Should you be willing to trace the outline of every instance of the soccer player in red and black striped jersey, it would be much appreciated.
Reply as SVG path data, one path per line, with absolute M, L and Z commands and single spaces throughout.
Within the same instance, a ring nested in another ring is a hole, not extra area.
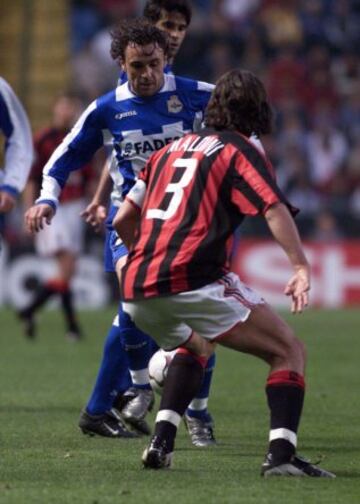
M 85 204 L 85 197 L 89 192 L 94 182 L 94 170 L 89 162 L 81 171 L 72 173 L 61 195 L 59 208 L 51 226 L 45 228 L 35 236 L 35 247 L 39 256 L 55 258 L 57 273 L 40 285 L 30 303 L 18 313 L 24 325 L 24 332 L 27 337 L 32 338 L 36 337 L 36 328 L 35 319 L 38 311 L 52 296 L 59 296 L 66 326 L 66 332 L 68 339 L 77 340 L 81 338 L 81 331 L 74 306 L 71 285 L 71 281 L 75 273 L 77 259 L 83 247 L 84 227 L 80 214 Z M 56 98 L 53 108 L 52 124 L 44 128 L 35 135 L 34 142 L 35 159 L 24 194 L 24 203 L 26 208 L 30 207 L 40 192 L 41 186 L 43 169 L 55 150 L 61 143 L 83 110 L 83 103 L 75 93 L 66 92 Z
M 190 134 L 158 152 L 149 161 L 129 198 L 116 217 L 114 224 L 119 234 L 131 249 L 123 272 L 122 297 L 125 301 L 124 308 L 140 328 L 151 333 L 159 345 L 165 349 L 179 348 L 170 366 L 156 421 L 154 437 L 143 455 L 144 467 L 159 468 L 170 466 L 177 428 L 187 405 L 197 391 L 202 378 L 204 362 L 216 343 L 259 357 L 269 365 L 270 372 L 265 386 L 270 413 L 270 431 L 268 452 L 261 471 L 264 476 L 279 475 L 330 477 L 334 475 L 296 456 L 297 432 L 303 405 L 305 354 L 304 346 L 291 329 L 257 293 L 242 283 L 238 276 L 228 270 L 233 233 L 246 216 L 263 214 L 274 237 L 285 251 L 294 270 L 284 292 L 292 298 L 292 312 L 301 312 L 307 304 L 310 285 L 310 271 L 293 218 L 296 211 L 286 200 L 277 186 L 270 164 L 247 139 L 254 131 L 258 136 L 271 130 L 271 112 L 262 83 L 250 72 L 234 70 L 220 78 L 208 106 L 206 122 L 209 129 L 199 134 Z

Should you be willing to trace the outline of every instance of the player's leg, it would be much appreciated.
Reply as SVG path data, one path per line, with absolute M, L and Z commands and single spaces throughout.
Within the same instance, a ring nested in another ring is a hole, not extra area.
M 151 339 L 148 335 L 136 327 L 128 315 L 124 313 L 120 305 L 119 311 L 120 331 L 120 336 L 123 347 L 126 353 L 131 377 L 131 386 L 128 391 L 124 393 L 125 404 L 121 411 L 122 416 L 126 422 L 136 429 L 145 434 L 150 434 L 150 429 L 145 420 L 146 414 L 152 409 L 154 402 L 154 394 L 151 388 L 149 379 L 148 366 L 149 361 L 153 353 L 153 347 Z
M 120 391 L 124 392 L 128 389 L 131 382 L 128 373 L 127 356 L 123 349 L 119 333 L 119 327 L 118 316 L 116 316 L 109 331 L 105 342 L 102 361 L 98 373 L 96 381 L 89 400 L 80 417 L 79 424 L 80 429 L 86 434 L 99 435 L 109 437 L 128 437 L 131 435 L 122 423 L 113 407 L 114 396 Z M 125 378 L 121 371 L 126 370 Z M 122 381 L 118 379 L 122 373 Z
M 65 204 L 59 206 L 58 210 L 52 222 L 52 226 L 47 226 L 38 233 L 35 238 L 35 248 L 40 257 L 55 258 L 57 262 L 58 270 L 55 276 L 41 283 L 37 290 L 33 299 L 25 308 L 18 312 L 18 314 L 24 325 L 24 332 L 27 337 L 32 338 L 35 336 L 35 315 L 51 297 L 56 295 L 61 297 L 69 291 L 69 282 L 74 270 L 73 258 L 71 256 L 73 248 L 76 250 L 80 243 L 73 238 L 73 222 L 74 218 L 72 214 L 74 207 L 72 204 Z
M 131 386 L 131 380 L 128 369 L 127 355 L 122 345 L 118 314 L 117 314 L 108 332 L 104 345 L 103 355 L 96 381 L 89 400 L 80 417 L 79 426 L 84 433 L 96 435 L 96 434 L 108 437 L 128 437 L 128 432 L 118 415 L 114 404 L 115 398 L 120 397 Z M 108 231 L 104 251 L 104 256 L 105 270 L 109 272 L 114 272 L 113 257 L 112 250 L 110 244 L 111 233 Z
M 57 253 L 56 256 L 60 278 L 64 281 L 64 289 L 61 293 L 61 305 L 65 320 L 68 340 L 78 340 L 82 338 L 82 333 L 76 314 L 73 301 L 73 294 L 70 283 L 75 273 L 77 257 L 71 250 L 64 250 Z
M 36 336 L 35 315 L 50 298 L 56 295 L 62 295 L 66 290 L 68 286 L 60 278 L 56 277 L 57 278 L 52 278 L 40 284 L 36 291 L 34 298 L 28 305 L 18 312 L 18 315 L 23 324 L 25 336 L 31 339 Z
M 124 395 L 122 399 L 125 404 L 121 410 L 121 414 L 125 421 L 137 430 L 145 434 L 150 434 L 150 428 L 144 419 L 147 413 L 152 409 L 154 402 L 154 394 L 150 385 L 148 369 L 148 364 L 154 350 L 153 340 L 145 333 L 138 328 L 127 314 L 123 311 L 120 302 L 118 315 L 119 317 L 119 336 L 126 354 L 132 383 L 130 388 Z M 121 282 L 121 270 L 126 260 L 127 250 L 121 242 L 116 242 L 112 244 L 113 258 L 119 283 Z M 117 236 L 114 232 L 113 240 L 118 240 Z
M 149 445 L 144 451 L 142 460 L 145 467 L 155 469 L 171 467 L 172 455 L 178 427 L 189 403 L 198 393 L 204 378 L 204 371 L 208 358 L 213 352 L 213 345 L 207 342 L 193 332 L 191 338 L 191 343 L 185 343 L 183 347 L 178 350 L 173 358 L 169 367 L 167 376 L 162 394 L 159 409 L 156 418 L 154 434 Z
M 306 358 L 305 347 L 285 321 L 280 317 L 266 304 L 260 304 L 253 307 L 248 319 L 244 322 L 238 324 L 225 334 L 218 338 L 219 343 L 230 348 L 259 357 L 268 363 L 270 367 L 270 372 L 267 379 L 266 388 L 267 399 L 270 412 L 270 427 L 268 452 L 265 462 L 262 467 L 262 474 L 266 476 L 275 475 L 283 475 L 333 477 L 332 474 L 296 457 L 297 433 L 303 407 L 305 387 L 304 374 Z
M 216 442 L 214 434 L 214 422 L 212 417 L 208 410 L 208 399 L 209 399 L 211 383 L 216 361 L 216 355 L 214 352 L 207 361 L 206 368 L 205 366 L 203 380 L 199 391 L 189 405 L 186 411 L 184 418 L 192 443 L 198 447 L 206 447 L 214 445 Z
M 145 331 L 153 328 L 155 340 L 165 349 L 169 345 L 183 344 L 188 350 L 176 353 L 170 364 L 161 399 L 160 407 L 156 419 L 154 435 L 149 446 L 144 452 L 143 459 L 145 467 L 157 468 L 168 467 L 170 464 L 177 428 L 190 402 L 199 391 L 204 377 L 204 370 L 207 360 L 214 351 L 214 346 L 198 336 L 185 324 L 179 324 L 178 320 L 174 319 L 171 301 L 161 298 L 162 309 L 158 309 L 159 300 L 148 300 L 139 306 L 132 303 L 125 303 L 124 309 Z
M 80 213 L 85 203 L 81 198 L 70 202 L 63 205 L 62 209 L 63 215 L 63 220 L 66 224 L 66 234 L 65 231 L 62 239 L 63 248 L 56 256 L 60 277 L 67 283 L 67 289 L 61 294 L 61 305 L 65 320 L 67 333 L 67 337 L 72 340 L 79 340 L 82 336 L 82 332 L 77 318 L 73 300 L 73 293 L 71 287 L 71 282 L 75 274 L 77 259 L 82 251 L 84 242 L 84 222 L 80 217 Z

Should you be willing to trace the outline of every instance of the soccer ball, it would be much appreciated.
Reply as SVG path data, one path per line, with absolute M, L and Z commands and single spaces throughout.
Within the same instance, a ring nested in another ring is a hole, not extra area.
M 149 378 L 152 389 L 156 392 L 161 395 L 168 369 L 169 366 L 176 351 L 167 352 L 161 349 L 160 349 L 150 359 L 148 368 L 149 372 Z

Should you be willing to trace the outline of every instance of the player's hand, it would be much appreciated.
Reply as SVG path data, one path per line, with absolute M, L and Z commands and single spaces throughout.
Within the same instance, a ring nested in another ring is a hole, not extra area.
M 92 226 L 96 232 L 100 231 L 103 225 L 107 215 L 107 211 L 105 206 L 99 204 L 94 202 L 91 202 L 80 215 L 84 218 L 86 222 Z
M 6 191 L 0 191 L 0 213 L 6 213 L 10 211 L 15 207 L 16 203 L 16 198 L 11 194 Z
M 45 224 L 50 225 L 51 221 L 55 214 L 55 212 L 52 206 L 47 204 L 39 204 L 31 207 L 25 214 L 25 225 L 27 230 L 32 234 L 38 232 L 44 228 Z
M 303 265 L 295 268 L 295 274 L 291 277 L 286 286 L 284 291 L 287 296 L 291 296 L 292 302 L 291 309 L 292 313 L 301 313 L 308 304 L 309 300 L 310 280 L 310 267 L 307 265 Z

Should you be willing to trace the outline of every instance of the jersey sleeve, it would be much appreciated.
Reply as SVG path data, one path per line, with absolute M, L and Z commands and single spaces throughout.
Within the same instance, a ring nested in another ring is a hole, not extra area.
M 56 149 L 44 167 L 41 193 L 36 203 L 51 202 L 56 207 L 61 190 L 65 185 L 70 173 L 85 166 L 90 160 L 97 150 L 103 145 L 104 141 L 103 131 L 104 129 L 96 100 L 86 109 L 71 131 Z
M 253 216 L 261 214 L 265 214 L 269 207 L 277 203 L 282 203 L 286 205 L 293 216 L 297 214 L 298 210 L 289 203 L 277 185 L 275 178 L 274 171 L 270 163 L 254 146 L 249 143 L 245 148 L 236 153 L 232 161 L 233 167 L 232 194 L 231 199 L 241 213 L 245 215 L 249 215 Z
M 140 178 L 139 178 L 135 184 L 126 196 L 126 200 L 130 201 L 136 208 L 140 209 L 142 208 L 145 197 L 146 189 L 146 185 L 145 181 Z
M 129 192 L 125 198 L 138 208 L 141 209 L 145 200 L 146 190 L 149 182 L 150 174 L 151 163 L 151 159 L 155 157 L 157 153 L 154 154 L 147 162 L 143 169 L 139 172 L 138 179 L 135 184 Z
M 20 102 L 11 88 L 4 79 L 0 79 L 0 128 L 6 138 L 4 162 L 4 170 L 2 183 L 0 186 L 2 190 L 7 190 L 15 195 L 22 191 L 26 183 L 30 170 L 33 158 L 32 134 L 29 122 L 25 111 Z
M 202 129 L 204 121 L 205 115 L 205 110 L 207 106 L 211 96 L 213 90 L 215 86 L 211 84 L 197 80 L 196 85 L 196 89 L 191 91 L 189 94 L 190 98 L 190 106 L 194 111 L 195 115 L 194 120 L 192 131 L 196 132 Z

